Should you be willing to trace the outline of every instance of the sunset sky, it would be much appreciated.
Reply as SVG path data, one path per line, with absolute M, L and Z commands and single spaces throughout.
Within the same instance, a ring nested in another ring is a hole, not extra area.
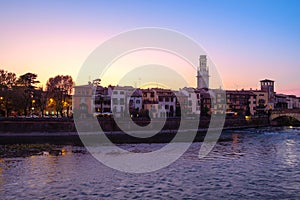
M 275 80 L 277 93 L 300 94 L 300 1 L 278 0 L 217 0 L 204 1 L 200 0 L 191 1 L 155 0 L 145 1 L 141 0 L 79 1 L 32 1 L 0 0 L 0 69 L 5 69 L 14 72 L 19 75 L 29 72 L 37 73 L 42 86 L 48 78 L 59 74 L 70 75 L 75 79 L 80 68 L 90 53 L 102 43 L 113 36 L 122 32 L 141 27 L 158 27 L 171 29 L 182 33 L 192 38 L 202 46 L 216 65 L 218 70 L 221 75 L 226 89 L 241 89 L 258 88 L 259 80 L 267 78 Z M 193 78 L 194 73 L 189 83 L 194 87 L 196 82 Z

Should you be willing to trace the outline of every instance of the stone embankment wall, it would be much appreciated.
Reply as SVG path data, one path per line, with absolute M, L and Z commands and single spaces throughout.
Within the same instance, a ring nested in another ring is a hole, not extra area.
M 0 132 L 3 133 L 9 132 L 20 133 L 43 132 L 76 132 L 75 122 L 71 119 L 38 119 L 0 119 Z M 227 118 L 224 125 L 225 128 L 241 128 L 250 127 L 267 126 L 269 125 L 268 118 L 264 117 L 265 118 L 254 118 L 248 121 L 243 118 Z M 180 121 L 180 119 L 168 119 L 163 129 L 166 130 L 177 130 L 181 121 L 182 128 L 190 129 L 189 124 L 198 122 L 192 119 Z M 121 131 L 121 130 L 113 119 L 109 118 L 99 119 L 99 122 L 103 130 L 108 132 Z M 95 123 L 95 119 L 83 119 L 77 122 L 84 131 L 95 130 L 98 125 L 98 123 Z M 199 129 L 208 128 L 210 123 L 209 118 L 204 118 L 200 120 L 199 125 Z M 117 120 L 121 127 L 129 126 L 127 121 Z M 144 120 L 136 122 L 141 126 L 145 126 L 150 123 Z M 152 121 L 154 128 L 156 123 L 160 123 L 160 121 Z M 129 129 L 132 127 L 126 127 Z
M 94 142 L 99 142 L 99 135 L 95 134 L 89 134 L 85 136 L 81 136 L 77 134 L 74 121 L 70 119 L 13 119 L 7 120 L 2 119 L 0 122 L 0 144 L 25 144 L 40 143 L 82 145 L 81 139 L 84 137 L 88 140 Z M 101 119 L 100 122 L 101 126 L 105 131 L 108 138 L 114 143 L 168 143 L 174 138 L 177 133 L 177 129 L 179 125 L 180 119 L 169 119 L 161 132 L 149 138 L 142 138 L 134 137 L 122 133 L 113 119 Z M 255 127 L 268 126 L 268 118 L 261 118 L 253 119 L 250 121 L 240 118 L 227 118 L 225 124 L 224 129 L 235 129 Z M 194 140 L 194 141 L 201 142 L 205 136 L 209 125 L 209 118 L 205 118 L 200 120 L 198 132 Z M 84 129 L 80 131 L 94 131 L 97 126 L 99 130 L 99 123 L 94 119 L 86 119 L 76 122 L 81 124 L 78 127 Z M 192 120 L 184 120 L 185 127 L 182 128 L 185 130 L 189 130 L 189 124 L 197 122 Z M 136 123 L 142 126 L 146 126 L 149 122 L 143 120 Z M 123 127 L 129 124 L 128 122 L 117 121 Z M 221 136 L 219 140 L 231 140 L 231 137 L 223 137 Z M 185 142 L 186 138 L 182 135 L 183 137 L 178 140 Z M 153 123 L 159 123 L 154 121 Z
M 22 119 L 24 118 L 13 118 L 11 119 L 3 118 L 1 119 L 0 120 L 0 132 L 4 133 L 7 132 L 22 133 L 37 132 L 76 132 L 75 126 L 73 120 L 71 119 L 55 119 L 39 118 L 33 119 L 29 118 Z

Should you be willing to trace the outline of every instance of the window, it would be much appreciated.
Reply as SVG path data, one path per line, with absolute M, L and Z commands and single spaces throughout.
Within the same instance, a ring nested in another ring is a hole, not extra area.
M 260 104 L 264 104 L 265 102 L 265 100 L 261 99 L 259 99 L 258 103 Z
M 81 97 L 80 100 L 81 103 L 85 103 L 86 102 L 86 98 L 85 97 Z
M 83 111 L 87 111 L 87 109 L 88 109 L 86 104 L 81 104 L 79 108 L 79 109 Z
M 112 101 L 113 105 L 117 105 L 118 103 L 118 99 L 117 98 L 113 98 Z
M 120 101 L 120 105 L 124 105 L 124 98 L 121 98 Z
M 124 91 L 120 91 L 120 94 L 123 95 L 124 95 Z
M 114 91 L 113 94 L 118 94 L 118 91 Z
M 140 104 L 140 100 L 136 100 L 136 104 Z
M 169 105 L 165 105 L 165 108 L 166 110 L 169 109 Z
M 170 111 L 173 112 L 174 110 L 174 108 L 171 104 L 170 109 Z

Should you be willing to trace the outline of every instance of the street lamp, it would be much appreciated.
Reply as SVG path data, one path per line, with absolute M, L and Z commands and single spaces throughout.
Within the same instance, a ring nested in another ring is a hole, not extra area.
M 32 98 L 31 105 L 31 111 L 32 109 L 31 114 L 32 118 L 33 117 L 34 111 L 35 107 L 34 109 L 34 103 L 37 102 L 33 99 Z
M 3 99 L 4 99 L 1 95 L 0 97 L 0 102 L 1 100 L 0 104 L 0 108 L 2 111 L 2 105 L 4 107 L 3 103 Z

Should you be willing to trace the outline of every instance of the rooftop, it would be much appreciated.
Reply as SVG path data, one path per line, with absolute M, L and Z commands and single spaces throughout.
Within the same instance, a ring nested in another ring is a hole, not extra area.
M 267 79 L 263 79 L 265 80 L 261 80 L 260 82 L 275 82 L 273 80 Z

